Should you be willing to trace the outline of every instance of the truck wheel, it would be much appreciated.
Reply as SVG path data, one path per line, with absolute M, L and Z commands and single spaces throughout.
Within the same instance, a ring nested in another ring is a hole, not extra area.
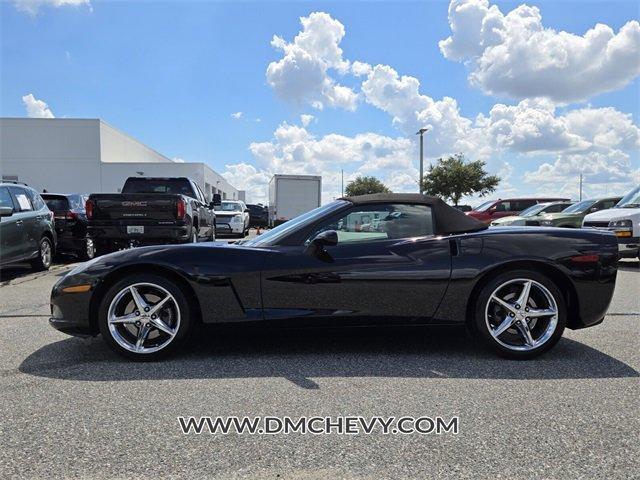
M 86 261 L 90 260 L 94 258 L 96 254 L 96 248 L 94 243 L 91 238 L 85 238 L 85 244 L 84 248 L 78 251 L 77 255 L 80 261 Z
M 32 268 L 37 271 L 42 271 L 49 270 L 52 262 L 53 253 L 53 249 L 51 241 L 46 237 L 42 237 L 39 244 L 38 255 L 30 263 Z

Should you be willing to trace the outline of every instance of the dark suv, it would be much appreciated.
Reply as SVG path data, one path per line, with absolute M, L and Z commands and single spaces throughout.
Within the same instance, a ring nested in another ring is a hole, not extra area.
M 85 205 L 88 195 L 78 194 L 65 194 L 43 193 L 41 195 L 48 207 L 54 214 L 55 228 L 57 236 L 57 253 L 73 253 L 82 261 L 86 261 L 95 257 L 95 248 L 92 239 L 87 236 L 87 227 L 88 221 L 86 216 Z
M 0 266 L 18 262 L 30 262 L 32 267 L 36 270 L 48 270 L 51 264 L 56 244 L 56 236 L 54 226 L 54 216 L 38 193 L 31 188 L 23 184 L 0 181 Z

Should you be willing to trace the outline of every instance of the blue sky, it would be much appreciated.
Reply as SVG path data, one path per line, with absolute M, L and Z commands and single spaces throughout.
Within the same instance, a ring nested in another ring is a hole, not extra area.
M 387 66 L 398 74 L 413 77 L 420 83 L 419 94 L 439 102 L 444 97 L 455 99 L 460 118 L 475 122 L 478 113 L 487 117 L 497 103 L 511 108 L 538 95 L 508 93 L 522 90 L 515 84 L 496 91 L 506 81 L 487 69 L 489 79 L 479 86 L 468 79 L 480 57 L 455 58 L 444 54 L 438 43 L 453 34 L 448 15 L 449 2 L 113 2 L 74 0 L 82 5 L 54 7 L 45 0 L 37 8 L 26 0 L 1 3 L 1 116 L 26 117 L 25 94 L 44 102 L 55 117 L 101 118 L 168 156 L 191 161 L 203 161 L 253 193 L 255 200 L 262 199 L 265 178 L 274 173 L 293 172 L 320 173 L 327 176 L 325 198 L 336 196 L 334 174 L 344 167 L 348 177 L 371 172 L 401 190 L 410 190 L 416 164 L 413 123 L 398 106 L 401 84 L 396 83 L 390 99 L 364 93 L 363 81 L 370 77 L 340 71 L 320 52 L 316 60 L 327 67 L 329 81 L 351 89 L 358 98 L 349 106 L 333 105 L 325 99 L 322 110 L 317 108 L 318 92 L 307 92 L 301 97 L 287 98 L 289 70 L 283 66 L 281 87 L 267 75 L 268 64 L 282 60 L 285 53 L 270 44 L 275 34 L 289 44 L 303 28 L 299 19 L 321 11 L 344 27 L 344 35 L 338 42 L 343 61 Z M 474 124 L 477 144 L 460 146 L 460 138 L 444 138 L 432 148 L 426 135 L 427 153 L 446 154 L 461 150 L 471 158 L 478 156 L 486 160 L 489 169 L 504 176 L 503 193 L 542 193 L 540 179 L 547 175 L 557 183 L 547 188 L 574 194 L 576 154 L 595 165 L 586 171 L 593 194 L 627 188 L 639 179 L 637 131 L 640 86 L 637 73 L 623 71 L 628 61 L 602 67 L 602 79 L 620 76 L 619 86 L 588 87 L 582 98 L 559 98 L 567 93 L 543 92 L 552 101 L 541 109 L 563 124 L 566 112 L 579 111 L 567 129 L 567 147 L 522 147 L 518 141 L 499 139 Z M 538 6 L 544 28 L 567 32 L 579 37 L 599 23 L 609 26 L 616 36 L 625 25 L 639 17 L 638 2 L 535 1 L 528 4 Z M 628 140 L 601 145 L 580 119 L 589 117 L 593 123 L 606 123 L 605 106 L 614 109 L 621 128 L 607 134 Z M 448 130 L 450 122 L 439 123 L 439 107 L 428 107 L 414 122 L 431 121 L 434 129 Z M 333 133 L 342 136 L 340 146 L 351 153 L 347 160 L 337 161 L 331 148 Z M 522 2 L 490 2 L 505 16 Z M 378 158 L 395 154 L 403 159 L 397 162 L 371 161 L 370 150 Z M 632 63 L 637 60 L 637 39 L 632 33 L 630 43 Z M 301 123 L 301 113 L 315 116 L 306 127 Z M 273 137 L 277 129 L 286 125 L 280 139 Z M 570 76 L 558 71 L 559 85 Z M 471 137 L 463 127 L 457 136 Z M 546 130 L 542 125 L 538 137 L 544 137 Z M 243 112 L 239 119 L 231 117 L 234 112 Z M 622 118 L 631 114 L 631 126 Z

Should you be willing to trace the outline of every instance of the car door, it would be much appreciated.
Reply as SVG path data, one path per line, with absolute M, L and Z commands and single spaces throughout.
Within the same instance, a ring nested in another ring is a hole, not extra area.
M 208 238 L 213 228 L 213 216 L 212 212 L 207 203 L 204 194 L 201 190 L 198 185 L 194 183 L 193 185 L 195 188 L 197 199 L 199 204 L 198 208 L 199 214 L 199 236 Z
M 21 259 L 24 255 L 22 241 L 22 227 L 17 223 L 19 219 L 15 217 L 16 209 L 14 205 L 13 199 L 7 187 L 0 187 L 0 206 L 5 207 L 12 208 L 15 213 L 11 216 L 0 218 L 0 264 L 7 264 Z
M 13 197 L 16 208 L 13 216 L 16 220 L 16 225 L 20 228 L 22 256 L 31 257 L 34 253 L 39 251 L 39 242 L 40 238 L 37 234 L 38 220 L 29 196 L 25 188 L 17 186 L 9 186 L 9 190 Z
M 434 315 L 446 289 L 451 274 L 451 253 L 449 239 L 433 236 L 433 220 L 430 207 L 423 205 L 397 204 L 381 204 L 377 205 L 355 206 L 313 226 L 300 245 L 275 247 L 273 253 L 267 257 L 262 275 L 263 306 L 265 319 L 293 317 L 298 324 L 306 319 L 337 322 L 342 324 L 379 323 L 421 323 Z M 328 247 L 319 255 L 310 255 L 304 252 L 307 244 L 317 233 L 334 229 L 338 235 L 338 245 Z

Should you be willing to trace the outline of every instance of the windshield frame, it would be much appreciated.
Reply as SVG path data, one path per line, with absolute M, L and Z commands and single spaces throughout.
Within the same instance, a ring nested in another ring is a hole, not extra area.
M 585 212 L 599 201 L 596 199 L 588 199 L 586 200 L 580 201 L 564 209 L 561 213 L 576 214 L 581 214 Z M 581 205 L 586 205 L 579 210 L 577 208 Z
M 621 200 L 616 204 L 614 208 L 626 208 L 626 205 L 635 205 L 640 204 L 640 185 L 623 196 Z
M 351 205 L 351 202 L 344 200 L 336 200 L 300 215 L 268 231 L 261 235 L 242 242 L 241 246 L 264 247 L 280 245 L 282 240 L 299 231 L 305 229 L 317 221 L 333 214 Z
M 536 216 L 542 213 L 548 207 L 552 205 L 552 203 L 539 203 L 531 206 L 521 212 L 520 212 L 519 216 L 525 218 Z M 534 213 L 527 213 L 532 212 Z
M 472 211 L 481 212 L 487 211 L 489 208 L 497 202 L 497 200 L 489 200 L 472 209 Z
M 222 200 L 220 204 L 221 205 L 216 205 L 214 209 L 215 212 L 221 212 L 234 213 L 232 212 L 242 213 L 243 211 L 242 205 L 240 201 L 228 200 Z M 230 210 L 226 210 L 221 208 L 225 203 L 227 204 L 231 204 L 235 205 L 239 209 Z

